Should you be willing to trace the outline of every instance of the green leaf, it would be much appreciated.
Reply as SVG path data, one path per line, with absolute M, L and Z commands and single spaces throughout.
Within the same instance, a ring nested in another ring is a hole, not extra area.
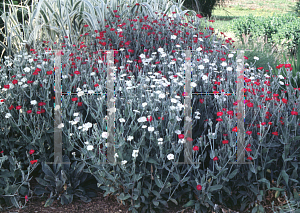
M 42 164 L 42 169 L 45 174 L 49 176 L 54 178 L 55 176 L 55 175 L 50 167 L 44 162 Z
M 238 173 L 239 169 L 235 169 L 228 177 L 228 179 L 231 179 Z
M 151 163 L 158 165 L 158 163 L 155 159 L 151 158 L 150 159 L 149 157 L 148 162 Z
M 161 196 L 156 190 L 152 190 L 152 192 L 157 198 L 161 198 Z
M 190 201 L 182 206 L 183 207 L 185 208 L 194 206 L 195 204 L 195 200 L 190 200 Z
M 37 195 L 41 195 L 45 193 L 49 193 L 49 191 L 43 188 L 37 186 L 34 191 L 35 194 Z
M 284 169 L 283 171 L 282 169 L 281 174 L 283 177 L 287 185 L 288 185 L 289 176 Z
M 158 206 L 159 204 L 159 202 L 154 200 L 152 201 L 155 206 Z
M 171 174 L 173 175 L 177 182 L 180 182 L 180 178 L 181 179 L 179 174 L 175 173 Z
M 155 182 L 156 184 L 159 188 L 163 188 L 164 186 L 162 181 L 157 177 L 155 177 Z
M 46 181 L 41 178 L 37 177 L 35 178 L 38 183 L 43 186 L 46 186 L 51 185 Z
M 222 189 L 223 185 L 215 185 L 208 188 L 209 193 L 210 192 L 216 191 Z
M 55 198 L 51 197 L 48 199 L 47 200 L 45 203 L 44 207 L 46 207 L 51 206 L 54 201 L 54 199 Z
M 121 193 L 117 198 L 123 201 L 124 200 L 126 200 L 131 197 L 130 194 L 127 194 L 125 197 L 124 193 Z
M 169 198 L 169 200 L 176 204 L 177 206 L 178 204 L 178 203 L 175 199 L 171 198 Z
M 267 178 L 263 178 L 259 180 L 258 181 L 258 182 L 267 184 L 268 190 L 270 188 L 270 184 L 269 180 L 265 179 Z

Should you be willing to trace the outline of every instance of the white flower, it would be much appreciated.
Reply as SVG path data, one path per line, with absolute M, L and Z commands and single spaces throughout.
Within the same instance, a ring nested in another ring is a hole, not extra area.
M 191 82 L 191 86 L 194 87 L 198 86 L 197 85 L 195 82 Z
M 93 148 L 93 145 L 88 145 L 87 148 L 87 150 L 93 150 L 94 146 Z
M 172 154 L 168 154 L 167 156 L 168 160 L 170 160 L 174 159 L 174 155 Z
M 125 122 L 125 119 L 124 118 L 120 118 L 119 120 L 121 123 Z
M 195 119 L 200 119 L 200 117 L 199 116 L 195 116 Z
M 181 47 L 178 43 L 177 45 L 174 46 L 180 48 Z
M 173 40 L 177 38 L 177 36 L 175 35 L 171 35 L 171 39 L 173 39 Z
M 143 104 L 142 102 L 142 107 L 148 106 L 147 105 L 147 103 L 145 101 Z
M 145 58 L 145 54 L 141 54 L 140 57 L 140 58 L 144 59 L 142 58 Z
M 83 124 L 83 128 L 85 129 L 89 129 L 89 128 L 93 127 L 93 124 L 89 122 L 85 123 L 87 124 Z
M 78 94 L 78 98 L 79 97 L 84 95 L 84 93 L 85 92 L 81 91 L 76 94 Z
M 177 134 L 181 134 L 181 131 L 180 130 L 176 130 L 175 133 Z
M 285 84 L 281 81 L 279 81 L 279 84 L 283 85 Z
M 179 138 L 178 143 L 183 144 L 185 143 L 185 139 L 180 139 Z
M 176 116 L 177 121 L 181 121 L 182 119 L 180 117 Z
M 139 113 L 141 113 L 137 110 L 133 110 L 134 112 Z
M 285 78 L 281 75 L 279 75 L 277 76 L 281 79 L 283 79 Z
M 239 59 L 238 58 L 237 63 L 241 63 L 242 61 L 242 59 Z
M 90 90 L 88 90 L 88 94 L 94 94 L 95 92 L 96 91 Z
M 222 62 L 221 65 L 222 66 L 224 67 L 228 65 L 227 64 L 226 62 Z
M 209 63 L 209 59 L 205 58 L 204 60 L 203 58 L 204 63 Z
M 254 60 L 259 60 L 259 58 L 255 56 L 254 55 Z
M 99 64 L 104 62 L 102 60 L 98 60 L 98 64 Z
M 133 139 L 133 136 L 128 136 L 127 140 L 130 141 Z
M 139 124 L 141 122 L 146 122 L 147 121 L 146 117 L 142 117 L 138 118 L 138 120 Z
M 199 65 L 198 68 L 198 69 L 203 70 L 204 68 L 204 66 L 203 65 Z
M 32 105 L 36 105 L 37 103 L 37 101 L 36 100 L 32 100 L 31 103 Z
M 55 111 L 59 110 L 60 109 L 60 105 L 56 105 L 55 107 Z
M 201 51 L 202 49 L 203 48 L 199 47 L 195 50 L 197 51 Z
M 138 154 L 139 150 L 133 150 L 132 156 L 134 157 L 134 158 L 138 156 Z
M 124 160 L 120 162 L 122 163 L 120 164 L 124 165 L 128 162 L 125 160 Z
M 9 113 L 7 113 L 5 117 L 6 118 L 12 117 L 11 116 L 11 114 Z
M 115 153 L 114 157 L 117 158 L 119 157 L 117 153 Z
M 148 131 L 151 132 L 153 132 L 154 131 L 154 127 L 148 127 Z
M 25 73 L 26 72 L 30 72 L 30 68 L 29 67 L 25 67 L 27 68 L 24 68 Z M 29 60 L 30 60 L 30 59 L 29 58 Z
M 103 132 L 102 134 L 102 138 L 103 138 L 107 139 L 109 134 L 108 132 Z
M 30 62 L 28 63 L 32 63 L 34 61 L 31 57 L 28 61 Z
M 161 99 L 165 98 L 165 94 L 159 94 L 159 98 Z
M 163 145 L 163 142 L 158 142 L 158 145 Z
M 147 125 L 143 125 L 142 127 L 143 129 L 147 128 Z
M 171 98 L 171 102 L 173 103 L 177 103 L 179 101 L 175 100 L 177 99 Z
M 64 124 L 62 123 L 60 124 L 59 124 L 57 128 L 63 128 L 64 126 Z
M 76 117 L 80 114 L 77 112 L 78 113 L 73 113 L 73 116 Z
M 228 54 L 228 58 L 232 58 L 234 55 L 232 54 Z
M 202 78 L 203 80 L 207 80 L 208 79 L 207 75 L 203 75 Z
M 163 140 L 163 138 L 159 138 L 158 141 L 162 142 Z
M 163 52 L 164 51 L 163 48 L 158 48 L 157 52 L 158 51 L 159 52 Z
M 226 70 L 228 71 L 232 71 L 234 69 L 231 67 L 227 67 Z

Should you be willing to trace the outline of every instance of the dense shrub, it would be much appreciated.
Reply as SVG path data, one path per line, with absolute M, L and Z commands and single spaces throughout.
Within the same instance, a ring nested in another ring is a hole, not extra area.
M 262 37 L 267 36 L 267 41 L 272 44 L 276 44 L 285 46 L 291 53 L 295 54 L 297 45 L 299 41 L 300 35 L 298 31 L 299 29 L 300 20 L 293 14 L 283 14 L 266 17 L 259 17 L 251 15 L 241 17 L 232 21 L 229 27 L 234 33 L 240 37 L 240 40 L 242 40 L 242 34 L 249 35 L 252 40 L 259 38 L 257 37 Z

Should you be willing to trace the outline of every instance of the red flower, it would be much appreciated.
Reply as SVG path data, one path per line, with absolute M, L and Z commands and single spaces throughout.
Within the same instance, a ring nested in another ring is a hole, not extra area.
M 37 160 L 31 160 L 30 163 L 32 164 L 37 163 Z
M 184 137 L 184 135 L 183 134 L 179 134 L 178 137 L 179 139 L 183 139 Z
M 28 201 L 28 197 L 29 196 L 25 195 L 25 200 Z
M 291 111 L 291 114 L 294 115 L 298 115 L 298 112 L 296 111 Z
M 252 131 L 247 131 L 246 134 L 251 135 L 252 133 Z
M 248 108 L 249 107 L 253 107 L 253 103 L 247 103 Z
M 42 106 L 47 104 L 44 102 L 40 102 L 39 101 L 38 106 Z
M 250 148 L 246 148 L 246 151 L 250 151 L 249 152 L 253 150 Z
M 220 159 L 218 158 L 217 156 L 213 158 L 213 161 L 216 161 Z
M 29 114 L 32 113 L 32 110 L 27 110 L 28 115 Z
M 198 101 L 202 104 L 204 101 L 204 99 L 201 99 Z
M 3 149 L 0 153 L 2 154 L 4 152 Z
M 223 114 L 223 112 L 217 112 L 217 116 L 222 116 Z
M 195 151 L 199 151 L 199 147 L 198 146 L 194 146 L 193 149 Z
M 229 141 L 227 140 L 223 140 L 222 143 L 224 144 L 228 144 Z
M 152 121 L 153 119 L 151 115 L 149 120 L 147 117 L 147 121 Z
M 82 106 L 82 102 L 78 102 L 78 106 Z
M 84 27 L 88 27 L 90 25 L 85 24 L 87 25 L 84 25 Z
M 283 98 L 282 101 L 282 102 L 286 104 L 288 101 L 288 100 Z
M 252 157 L 248 157 L 247 160 L 253 160 L 253 158 Z
M 18 110 L 22 108 L 22 106 L 16 106 L 16 110 Z
M 278 136 L 278 132 L 272 132 L 272 134 Z
M 238 130 L 237 126 L 236 128 L 235 126 L 232 130 L 232 131 L 237 132 Z
M 29 154 L 32 154 L 36 151 L 31 149 L 29 152 Z
M 248 60 L 247 59 L 249 58 L 245 56 L 244 55 L 244 59 Z
M 219 122 L 224 120 L 221 118 L 217 118 L 216 121 L 220 121 Z
M 248 143 L 247 148 L 252 146 L 250 145 L 252 144 L 249 144 Z
M 261 70 L 263 69 L 263 67 L 259 67 L 256 69 Z
M 199 18 L 204 18 L 199 14 L 195 15 Z
M 202 190 L 202 186 L 201 185 L 197 185 L 197 190 L 200 190 L 198 191 Z
M 226 113 L 233 116 L 233 110 L 232 112 L 231 110 Z
M 187 141 L 189 141 L 189 142 L 193 141 L 193 139 L 189 137 L 188 136 Z
M 226 59 L 224 58 L 219 59 L 222 61 L 226 61 Z

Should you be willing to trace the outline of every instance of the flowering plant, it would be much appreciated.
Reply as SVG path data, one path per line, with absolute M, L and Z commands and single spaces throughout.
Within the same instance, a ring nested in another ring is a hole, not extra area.
M 107 192 L 103 195 L 114 194 L 122 203 L 131 200 L 131 212 L 154 212 L 167 206 L 169 201 L 178 204 L 176 199 L 180 200 L 187 195 L 190 199 L 185 206 L 194 206 L 198 212 L 209 212 L 216 203 L 235 205 L 242 203 L 241 209 L 252 202 L 268 189 L 279 191 L 283 182 L 288 191 L 292 184 L 296 185 L 299 172 L 295 163 L 298 159 L 299 121 L 297 106 L 299 102 L 298 91 L 287 84 L 288 99 L 283 91 L 280 97 L 277 93 L 280 84 L 277 78 L 270 82 L 262 67 L 245 69 L 245 74 L 240 79 L 247 83 L 244 91 L 246 99 L 245 122 L 247 126 L 244 147 L 246 154 L 244 160 L 254 163 L 243 167 L 232 164 L 237 153 L 236 146 L 238 128 L 235 119 L 242 117 L 233 111 L 239 100 L 235 100 L 234 96 L 216 95 L 222 92 L 234 93 L 237 81 L 236 68 L 239 62 L 230 50 L 233 42 L 230 38 L 226 39 L 218 38 L 213 34 L 214 29 L 208 25 L 203 31 L 181 23 L 179 19 L 170 20 L 164 16 L 156 20 L 149 17 L 132 17 L 117 26 L 118 19 L 104 31 L 86 34 L 73 48 L 62 46 L 62 91 L 78 92 L 77 94 L 63 97 L 61 106 L 63 123 L 59 125 L 63 132 L 63 146 L 66 156 L 74 152 L 74 159 L 88 164 L 87 170 L 97 179 L 99 188 Z M 8 60 L 2 71 L 9 71 L 11 76 L 2 78 L 3 92 L 8 95 L 1 100 L 1 109 L 8 120 L 3 120 L 21 133 L 23 151 L 30 145 L 29 149 L 39 150 L 39 161 L 51 160 L 53 153 L 52 139 L 53 128 L 51 100 L 51 89 L 54 82 L 53 69 L 54 63 L 52 54 L 47 47 L 43 52 L 39 49 L 31 49 L 31 54 Z M 184 62 L 192 60 L 192 92 L 209 92 L 215 94 L 210 96 L 192 95 L 192 117 L 186 121 L 193 123 L 192 138 L 187 138 L 184 132 L 184 100 L 187 95 L 184 91 Z M 113 48 L 114 52 L 115 86 L 116 96 L 111 100 L 105 99 L 108 58 L 105 51 Z M 107 163 L 105 153 L 111 131 L 106 129 L 107 114 L 115 113 L 115 164 Z M 188 142 L 193 144 L 192 163 L 185 165 L 178 164 L 182 159 L 183 150 Z M 190 59 L 183 51 L 188 49 L 194 50 Z M 195 26 L 203 25 L 200 17 L 195 18 Z M 107 109 L 107 101 L 115 102 L 115 106 Z M 31 128 L 37 123 L 42 127 L 38 130 Z M 30 128 L 31 137 L 22 131 Z M 271 180 L 278 171 L 276 184 Z M 45 141 L 50 149 L 43 148 Z M 85 92 L 95 95 L 86 97 Z M 237 198 L 237 193 L 245 195 Z M 278 70 L 280 75 L 283 65 Z M 95 91 L 103 96 L 96 96 Z M 279 158 L 279 151 L 284 154 Z M 287 170 L 292 165 L 294 170 Z M 271 183 L 277 186 L 271 188 Z M 281 117 L 274 117 L 274 113 Z M 11 132 L 7 130 L 6 136 Z

